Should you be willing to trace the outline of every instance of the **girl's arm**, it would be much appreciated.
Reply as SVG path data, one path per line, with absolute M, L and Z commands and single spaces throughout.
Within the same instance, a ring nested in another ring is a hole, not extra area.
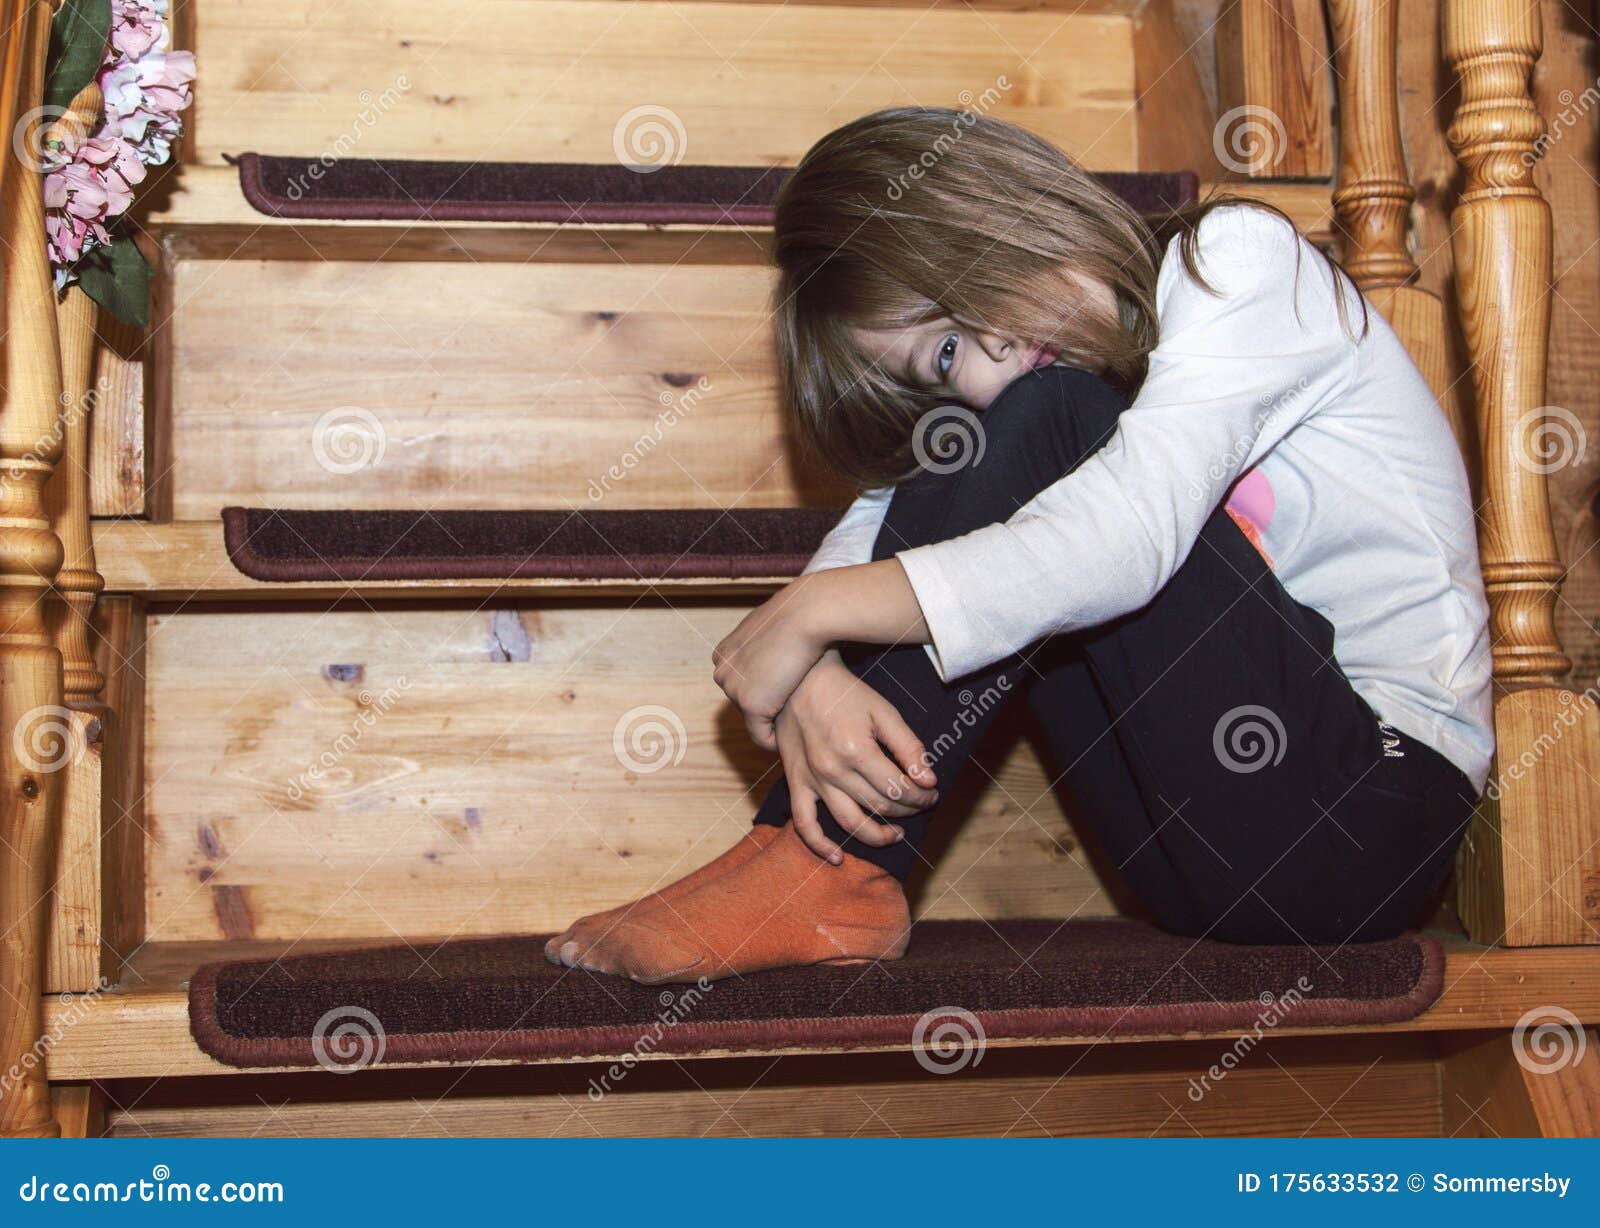
M 1200 268 L 1215 294 L 1187 276 L 1174 254 L 1164 266 L 1158 292 L 1162 334 L 1140 391 L 1106 446 L 1023 507 L 1013 518 L 947 541 L 902 552 L 896 560 L 803 577 L 749 616 L 717 650 L 718 680 L 744 710 L 754 732 L 769 722 L 829 641 L 924 642 L 946 681 L 1001 659 L 1044 636 L 1097 625 L 1146 605 L 1188 555 L 1203 525 L 1239 476 L 1350 382 L 1356 370 L 1356 346 L 1337 310 L 1336 293 L 1343 294 L 1351 330 L 1360 329 L 1362 303 L 1285 221 L 1259 210 L 1229 207 L 1209 215 L 1200 228 Z
M 946 681 L 991 664 L 1046 636 L 1093 627 L 1141 608 L 1153 598 L 1187 557 L 1204 525 L 1237 479 L 1346 388 L 1356 376 L 1363 303 L 1353 289 L 1282 218 L 1251 207 L 1222 208 L 1204 218 L 1199 231 L 1199 266 L 1214 294 L 1186 274 L 1175 250 L 1164 263 L 1157 291 L 1161 333 L 1144 382 L 1107 444 L 1021 508 L 1010 520 L 897 555 L 921 607 L 935 664 Z M 1374 311 L 1370 326 L 1385 327 Z
M 928 631 L 914 592 L 900 563 L 896 558 L 802 575 L 746 617 L 713 651 L 714 680 L 743 713 L 753 739 L 768 750 L 776 746 L 775 720 L 793 692 L 836 642 L 883 643 L 928 642 Z
M 858 496 L 845 511 L 837 524 L 830 530 L 802 572 L 806 575 L 830 569 L 870 562 L 878 533 L 893 494 L 893 488 L 886 487 L 867 491 Z

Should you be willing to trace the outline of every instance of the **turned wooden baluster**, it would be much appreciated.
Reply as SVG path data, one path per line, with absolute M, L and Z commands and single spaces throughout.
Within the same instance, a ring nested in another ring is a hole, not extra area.
M 1552 271 L 1552 214 L 1532 178 L 1537 143 L 1547 130 L 1529 92 L 1529 75 L 1543 47 L 1539 5 L 1528 0 L 1445 0 L 1443 51 L 1460 78 L 1460 104 L 1447 135 L 1466 176 L 1459 203 L 1452 215 L 1454 265 L 1462 320 L 1471 360 L 1483 461 L 1480 551 L 1490 606 L 1494 674 L 1501 684 L 1525 685 L 1555 682 L 1570 670 L 1555 629 L 1556 586 L 1562 576 L 1548 502 L 1546 471 L 1561 459 L 1540 451 L 1549 441 L 1544 399 Z
M 60 407 L 61 372 L 54 298 L 44 238 L 41 177 L 27 166 L 13 166 L 0 186 L 0 236 L 5 254 L 3 295 L 6 327 L 0 410 L 0 990 L 0 1136 L 53 1136 L 59 1132 L 52 1116 L 45 1069 L 46 1047 L 41 1038 L 41 982 L 57 816 L 59 772 L 47 770 L 62 750 L 56 738 L 64 728 L 61 656 L 53 641 L 45 607 L 64 554 L 47 515 L 43 491 L 61 449 L 57 419 Z M 39 2 L 7 5 L 3 16 L 22 43 L 20 70 L 7 81 L 17 87 L 16 114 L 26 114 L 40 99 L 52 6 Z
M 1413 284 L 1419 272 L 1408 245 L 1411 209 L 1415 196 L 1404 156 L 1397 79 L 1399 0 L 1328 0 L 1335 52 L 1340 109 L 1338 188 L 1332 198 L 1343 241 L 1342 263 L 1401 338 L 1441 405 L 1465 454 L 1471 435 L 1464 425 L 1447 346 L 1449 331 L 1445 305 L 1436 295 Z
M 65 704 L 75 707 L 91 705 L 105 684 L 93 658 L 91 616 L 104 581 L 96 569 L 89 512 L 89 419 L 95 397 L 94 366 L 98 307 L 77 284 L 67 287 L 57 306 L 63 384 L 61 419 L 64 449 L 47 490 L 52 525 L 64 548 L 64 561 L 55 583 L 62 600 L 51 610 L 57 620 L 56 641 L 63 655 Z M 103 99 L 98 85 L 91 82 L 77 97 L 61 123 L 90 134 L 99 127 Z
M 1396 57 L 1399 8 L 1398 0 L 1329 0 L 1328 8 L 1334 41 L 1340 106 L 1338 187 L 1331 198 L 1345 239 L 1341 262 L 1364 292 L 1410 283 L 1418 271 L 1407 245 L 1410 210 L 1415 197 L 1404 158 L 1398 104 Z

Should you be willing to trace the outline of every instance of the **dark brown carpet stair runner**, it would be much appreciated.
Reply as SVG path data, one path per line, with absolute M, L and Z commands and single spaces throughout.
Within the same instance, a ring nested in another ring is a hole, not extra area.
M 1238 946 L 1174 937 L 1134 921 L 921 922 L 904 960 L 884 965 L 779 970 L 700 986 L 647 986 L 550 966 L 542 956 L 543 937 L 490 938 L 208 965 L 196 972 L 189 987 L 190 1028 L 202 1049 L 221 1062 L 238 1067 L 368 1064 L 376 1060 L 407 1061 L 605 1057 L 645 1051 L 685 1055 L 710 1050 L 934 1043 L 961 1033 L 992 1039 L 1179 1034 L 1191 1031 L 1372 1024 L 1410 1019 L 1428 1007 L 1442 990 L 1443 954 L 1437 942 L 1421 935 L 1335 948 Z
M 788 171 L 784 168 L 683 165 L 644 168 L 648 174 L 622 164 L 514 163 L 345 158 L 328 164 L 317 158 L 267 155 L 251 152 L 228 158 L 238 164 L 241 190 L 247 201 L 261 213 L 285 218 L 600 224 L 607 223 L 771 225 L 773 203 Z M 1133 208 L 1147 214 L 1161 214 L 1194 201 L 1199 185 L 1194 173 L 1099 173 L 1096 178 Z
M 548 578 L 645 580 L 695 578 L 787 577 L 798 573 L 840 515 L 840 509 L 461 511 L 443 512 L 261 509 L 223 508 L 224 542 L 230 558 L 239 571 L 257 580 L 370 582 L 386 580 Z

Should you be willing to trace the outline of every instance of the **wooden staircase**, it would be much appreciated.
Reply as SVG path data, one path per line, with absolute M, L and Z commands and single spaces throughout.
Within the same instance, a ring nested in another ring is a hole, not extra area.
M 147 197 L 142 223 L 160 248 L 156 313 L 143 338 L 95 323 L 70 296 L 59 325 L 45 285 L 36 176 L 6 167 L 4 462 L 22 464 L 0 535 L 0 734 L 37 709 L 62 709 L 74 752 L 63 771 L 33 771 L 0 736 L 1 1059 L 22 1075 L 0 1100 L 0 1133 L 406 1130 L 408 1097 L 441 1095 L 467 1072 L 249 1073 L 218 1066 L 189 1037 L 183 983 L 200 962 L 380 941 L 554 930 L 582 912 L 648 891 L 733 842 L 774 773 L 710 679 L 709 651 L 774 580 L 258 582 L 229 563 L 218 513 L 226 505 L 366 509 L 833 506 L 848 495 L 797 462 L 780 414 L 766 317 L 768 233 L 757 227 L 292 221 L 254 212 L 223 155 L 248 150 L 323 156 L 609 161 L 632 139 L 626 118 L 654 123 L 690 162 L 788 164 L 835 124 L 884 104 L 981 105 L 1048 136 L 1096 170 L 1192 170 L 1278 203 L 1314 238 L 1331 244 L 1402 335 L 1450 411 L 1467 400 L 1450 364 L 1445 304 L 1416 287 L 1395 75 L 1396 2 L 1330 0 L 1331 44 L 1313 4 L 1224 3 L 1213 101 L 1167 0 L 640 4 L 563 0 L 496 6 L 494 29 L 457 32 L 468 6 L 393 0 L 376 26 L 368 5 L 190 0 L 178 7 L 179 45 L 196 48 L 202 70 L 181 165 Z M 1592 702 L 1564 701 L 1551 613 L 1559 572 L 1541 474 L 1515 459 L 1542 402 L 1550 219 L 1522 160 L 1540 134 L 1526 89 L 1540 31 L 1521 0 L 1446 0 L 1448 52 L 1463 84 L 1453 141 L 1466 171 L 1455 263 L 1477 412 L 1459 423 L 1483 473 L 1483 559 L 1495 616 L 1502 763 L 1540 752 L 1478 820 L 1462 862 L 1461 912 L 1436 919 L 1449 949 L 1444 997 L 1418 1020 L 1353 1033 L 1275 1029 L 1264 1061 L 1201 1105 L 1184 1092 L 1235 1038 L 1200 1034 L 1105 1047 L 1096 1037 L 1018 1049 L 960 1080 L 921 1077 L 905 1050 L 795 1053 L 766 1089 L 768 1054 L 669 1064 L 576 1117 L 588 1069 L 481 1072 L 434 1110 L 440 1130 L 728 1131 L 736 1098 L 765 1129 L 1075 1132 L 1580 1132 L 1593 1127 L 1597 1058 L 1537 1077 L 1518 1058 L 1530 1010 L 1559 1005 L 1584 1026 L 1600 1022 L 1600 812 Z M 985 746 L 914 905 L 927 918 L 1095 915 L 1120 911 L 1115 875 L 1080 846 L 1046 768 L 1014 721 Z M 1214 117 L 1239 105 L 1271 109 L 1291 123 L 1284 159 L 1239 170 L 1219 161 Z M 33 106 L 48 4 L 5 3 L 5 107 Z M 671 712 L 669 756 L 641 761 L 617 749 L 641 708 Z M 591 494 L 670 404 L 681 411 L 643 462 Z M 1342 124 L 1334 179 L 1331 100 L 1314 88 L 1331 45 L 1338 57 Z M 94 403 L 54 448 L 35 449 L 75 395 Z M 1556 746 L 1540 738 L 1575 702 L 1578 725 Z M 101 576 L 93 646 L 76 633 Z

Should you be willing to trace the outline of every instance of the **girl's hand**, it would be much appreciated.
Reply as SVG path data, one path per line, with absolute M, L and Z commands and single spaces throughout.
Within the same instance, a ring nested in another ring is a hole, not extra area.
M 805 577 L 792 582 L 744 618 L 713 652 L 714 680 L 741 711 L 754 741 L 766 750 L 777 750 L 774 723 L 779 712 L 826 650 L 828 641 L 815 633 Z
M 794 826 L 806 845 L 836 866 L 844 860 L 841 848 L 823 834 L 817 816 L 818 802 L 825 804 L 840 826 L 867 845 L 882 847 L 904 838 L 902 829 L 871 817 L 903 818 L 932 806 L 937 801 L 936 780 L 922 745 L 892 704 L 854 675 L 831 650 L 808 672 L 776 719 L 776 738 L 790 791 Z

